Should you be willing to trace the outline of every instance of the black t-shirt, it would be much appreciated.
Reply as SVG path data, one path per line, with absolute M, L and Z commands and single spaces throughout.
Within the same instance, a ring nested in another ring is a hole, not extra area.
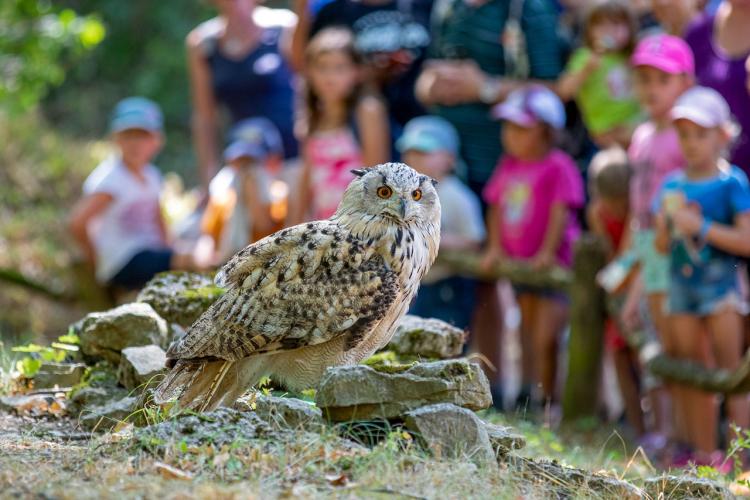
M 433 0 L 396 0 L 385 3 L 369 4 L 355 0 L 334 0 L 322 7 L 313 21 L 311 29 L 311 37 L 324 28 L 335 26 L 344 26 L 350 28 L 355 33 L 357 48 L 365 54 L 382 53 L 390 53 L 406 49 L 413 59 L 406 70 L 384 86 L 382 91 L 388 104 L 392 125 L 402 126 L 410 119 L 426 113 L 414 96 L 414 86 L 430 43 L 429 23 Z

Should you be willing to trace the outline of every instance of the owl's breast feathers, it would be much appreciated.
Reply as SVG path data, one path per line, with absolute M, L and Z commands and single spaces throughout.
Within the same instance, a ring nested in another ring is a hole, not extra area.
M 397 228 L 390 232 L 381 232 L 377 240 L 360 238 L 334 221 L 318 221 L 289 228 L 247 247 L 232 258 L 217 275 L 217 284 L 226 288 L 226 293 L 204 313 L 179 342 L 171 346 L 167 354 L 171 364 L 177 360 L 202 359 L 238 360 L 252 355 L 290 350 L 323 343 L 339 337 L 345 337 L 347 347 L 354 347 L 384 319 L 392 320 L 391 316 L 413 297 L 420 279 L 434 259 L 433 243 L 405 228 Z

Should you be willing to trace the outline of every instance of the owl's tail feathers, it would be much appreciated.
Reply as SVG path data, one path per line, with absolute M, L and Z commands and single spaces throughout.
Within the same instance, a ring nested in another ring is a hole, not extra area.
M 176 401 L 179 408 L 197 411 L 211 411 L 221 404 L 233 379 L 236 383 L 236 376 L 230 378 L 226 377 L 230 371 L 234 372 L 234 362 L 221 360 L 215 361 L 179 360 L 155 390 L 152 397 L 154 403 L 161 406 Z

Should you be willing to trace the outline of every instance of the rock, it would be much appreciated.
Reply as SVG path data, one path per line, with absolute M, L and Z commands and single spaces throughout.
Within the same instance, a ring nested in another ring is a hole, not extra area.
M 79 383 L 85 371 L 86 365 L 79 363 L 60 363 L 44 362 L 37 373 L 33 376 L 34 384 L 34 388 L 39 389 L 53 388 L 56 386 L 62 388 L 69 388 Z
M 41 416 L 51 414 L 60 416 L 65 410 L 65 404 L 62 393 L 58 395 L 49 393 L 45 394 L 26 394 L 6 396 L 0 397 L 0 410 L 15 413 L 20 415 Z
M 525 438 L 511 427 L 505 427 L 489 423 L 485 423 L 485 429 L 496 455 L 503 455 L 511 451 L 524 448 L 526 444 Z
M 243 411 L 253 410 L 261 419 L 267 422 L 275 429 L 300 429 L 312 432 L 320 432 L 324 427 L 321 410 L 315 406 L 301 400 L 294 398 L 267 396 L 257 393 L 241 398 L 234 404 L 234 408 Z
M 407 314 L 400 322 L 392 339 L 386 348 L 400 354 L 442 359 L 454 358 L 461 355 L 466 338 L 464 331 L 438 319 L 428 319 Z
M 131 415 L 135 411 L 137 404 L 137 398 L 133 396 L 127 396 L 120 399 L 109 402 L 101 405 L 84 407 L 79 417 L 79 422 L 82 427 L 94 431 L 108 431 Z
M 143 303 L 131 303 L 103 312 L 91 313 L 85 317 L 81 326 L 80 339 L 80 345 L 82 353 L 91 358 L 102 358 L 111 362 L 116 366 L 119 364 L 121 351 L 128 347 L 155 344 L 161 346 L 166 346 L 167 338 L 167 323 L 153 309 L 150 305 Z
M 464 359 L 458 359 L 417 364 L 397 373 L 384 373 L 363 365 L 336 367 L 329 368 L 323 376 L 316 394 L 316 402 L 328 419 L 335 421 L 353 420 L 386 419 L 398 417 L 409 411 L 431 404 L 440 403 L 450 403 L 473 410 L 485 409 L 492 404 L 488 380 L 479 366 Z
M 70 392 L 68 398 L 68 413 L 75 417 L 79 416 L 85 407 L 92 407 L 104 405 L 108 402 L 121 399 L 127 395 L 127 391 L 118 387 L 97 387 L 85 386 Z
M 212 411 L 200 414 L 190 413 L 180 415 L 160 423 L 137 429 L 134 434 L 134 438 L 140 443 L 144 443 L 153 451 L 157 452 L 171 443 L 184 443 L 189 447 L 198 447 L 209 444 L 218 449 L 222 446 L 269 436 L 273 433 L 270 425 L 253 412 L 240 411 L 230 408 L 222 407 Z
M 614 477 L 599 473 L 592 473 L 579 469 L 561 465 L 556 462 L 543 460 L 538 461 L 509 454 L 502 457 L 502 464 L 510 468 L 512 474 L 527 479 L 529 483 L 538 486 L 543 485 L 546 497 L 551 498 L 616 498 L 621 500 L 640 499 L 644 497 L 642 490 L 629 482 Z
M 644 489 L 651 498 L 690 498 L 713 499 L 730 499 L 735 497 L 728 489 L 717 483 L 708 479 L 686 476 L 663 475 L 661 476 L 649 478 L 644 481 Z
M 137 297 L 137 301 L 150 304 L 159 315 L 168 321 L 186 327 L 190 326 L 216 300 L 223 294 L 223 289 L 214 285 L 213 276 L 206 274 L 178 271 L 158 273 L 153 279 L 146 284 Z
M 117 374 L 118 380 L 121 385 L 127 389 L 131 390 L 139 387 L 143 388 L 158 384 L 160 377 L 156 377 L 166 370 L 166 353 L 162 348 L 156 345 L 146 345 L 148 346 L 129 347 L 122 350 L 120 362 Z
M 484 422 L 477 417 L 472 411 L 447 403 L 441 403 L 420 408 L 406 413 L 405 418 L 405 425 L 435 457 L 462 458 L 467 458 L 476 463 L 489 463 L 493 461 L 495 455 Z

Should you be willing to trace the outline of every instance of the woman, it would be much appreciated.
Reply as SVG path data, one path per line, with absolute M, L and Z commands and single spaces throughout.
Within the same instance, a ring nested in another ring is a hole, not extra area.
M 750 38 L 746 35 L 750 24 L 750 0 L 723 0 L 714 15 L 704 15 L 689 28 L 685 38 L 694 52 L 697 84 L 715 89 L 727 100 L 734 118 L 741 127 L 740 133 L 733 145 L 730 158 L 731 163 L 741 168 L 746 173 L 750 173 L 750 89 L 748 89 L 748 71 L 746 64 L 750 56 Z
M 290 11 L 262 7 L 254 0 L 214 0 L 220 16 L 200 24 L 187 37 L 188 62 L 193 106 L 193 137 L 199 164 L 201 183 L 205 191 L 210 180 L 218 169 L 220 144 L 216 143 L 219 130 L 219 108 L 226 108 L 232 124 L 249 117 L 260 116 L 268 119 L 280 130 L 286 159 L 297 157 L 297 144 L 293 134 L 294 107 L 293 74 L 288 63 L 288 53 L 296 18 Z

